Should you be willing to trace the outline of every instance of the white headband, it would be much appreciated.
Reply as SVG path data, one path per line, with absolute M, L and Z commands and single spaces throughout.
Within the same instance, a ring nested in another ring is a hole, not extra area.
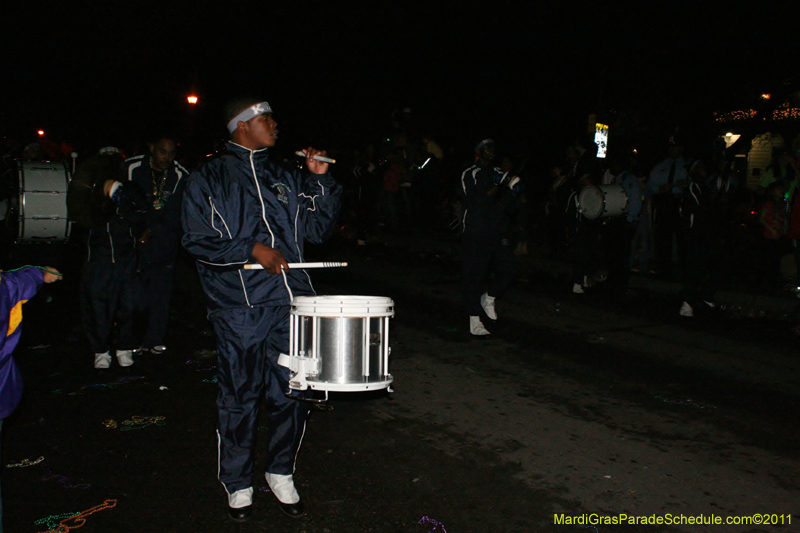
M 246 122 L 259 115 L 268 113 L 272 113 L 272 109 L 267 102 L 260 102 L 249 107 L 240 113 L 228 123 L 228 128 L 230 134 L 237 130 L 238 122 Z
M 490 138 L 488 138 L 481 141 L 477 144 L 475 148 L 475 152 L 477 152 L 484 146 L 488 144 L 494 144 L 494 140 Z

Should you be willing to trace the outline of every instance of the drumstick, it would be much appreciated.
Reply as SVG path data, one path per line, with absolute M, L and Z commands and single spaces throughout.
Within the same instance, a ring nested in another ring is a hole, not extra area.
M 314 155 L 312 159 L 318 161 L 327 163 L 332 164 L 336 163 L 336 161 L 337 160 L 318 155 Z M 300 151 L 296 151 L 295 154 L 298 156 L 303 157 L 307 157 L 307 156 L 304 152 Z
M 290 269 L 295 268 L 307 269 L 310 268 L 321 268 L 344 267 L 348 266 L 348 262 L 303 262 L 299 263 L 288 263 Z M 256 263 L 254 264 L 245 264 L 242 269 L 263 269 L 263 265 Z

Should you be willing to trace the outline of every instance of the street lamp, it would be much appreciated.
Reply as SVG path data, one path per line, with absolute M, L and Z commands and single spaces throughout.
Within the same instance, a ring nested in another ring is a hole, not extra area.
M 724 140 L 726 145 L 726 149 L 733 145 L 736 141 L 738 141 L 741 136 L 741 134 L 735 134 L 731 132 L 727 132 L 723 137 Z
M 187 102 L 192 105 L 196 105 L 198 102 L 198 97 L 195 95 L 191 95 L 187 96 Z

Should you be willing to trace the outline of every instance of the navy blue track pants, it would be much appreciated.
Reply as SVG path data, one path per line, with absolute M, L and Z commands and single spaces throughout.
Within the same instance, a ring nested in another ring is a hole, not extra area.
M 465 234 L 462 239 L 462 299 L 469 316 L 479 316 L 482 309 L 480 302 L 481 295 L 486 291 L 489 296 L 496 297 L 501 296 L 515 280 L 516 274 L 516 260 L 508 240 L 497 237 L 490 237 L 483 235 L 471 235 Z M 492 269 L 494 275 L 490 277 Z
M 263 397 L 269 410 L 265 472 L 286 475 L 293 473 L 296 455 L 300 445 L 309 411 L 308 403 L 285 397 L 285 393 L 290 392 L 288 385 L 289 370 L 277 364 L 280 353 L 289 353 L 289 305 L 220 311 L 211 316 L 218 342 L 218 355 L 217 359 L 219 390 L 218 398 L 219 478 L 229 494 L 252 486 L 259 405 Z
M 111 263 L 89 262 L 84 264 L 80 284 L 80 299 L 84 327 L 92 352 L 96 354 L 107 352 L 113 347 L 118 350 L 129 350 L 136 347 L 133 329 L 134 295 L 135 287 L 133 282 L 134 270 L 133 261 Z M 112 331 L 116 322 L 116 335 L 112 340 Z
M 152 348 L 159 345 L 163 345 L 169 319 L 170 302 L 173 289 L 173 281 L 175 269 L 175 263 L 170 265 L 150 267 L 142 270 L 136 275 L 139 292 L 136 304 L 136 315 L 137 337 L 140 344 L 145 348 Z

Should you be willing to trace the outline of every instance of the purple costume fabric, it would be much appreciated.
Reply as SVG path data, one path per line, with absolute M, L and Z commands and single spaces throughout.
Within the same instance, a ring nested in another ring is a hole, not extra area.
M 21 398 L 23 387 L 22 379 L 19 371 L 12 356 L 21 336 L 21 321 L 12 323 L 10 319 L 12 310 L 21 302 L 28 300 L 35 295 L 38 289 L 44 282 L 44 274 L 40 269 L 29 267 L 18 271 L 0 273 L 0 421 L 10 415 L 16 408 Z

